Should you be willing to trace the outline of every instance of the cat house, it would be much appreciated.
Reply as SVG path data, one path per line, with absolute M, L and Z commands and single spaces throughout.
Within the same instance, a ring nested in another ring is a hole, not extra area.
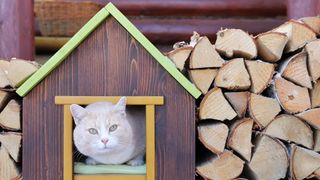
M 24 97 L 23 104 L 23 176 L 25 180 L 64 179 L 145 179 L 155 179 L 162 180 L 179 179 L 190 180 L 195 178 L 195 99 L 200 96 L 201 92 L 180 73 L 167 57 L 162 54 L 113 4 L 109 3 L 90 20 L 55 54 L 17 90 L 18 94 Z M 147 134 L 146 173 L 141 175 L 128 175 L 119 173 L 80 175 L 75 174 L 73 167 L 72 150 L 72 118 L 68 107 L 73 103 L 84 105 L 99 101 L 107 101 L 116 102 L 120 96 L 128 96 L 128 105 L 141 105 L 146 106 L 146 128 Z

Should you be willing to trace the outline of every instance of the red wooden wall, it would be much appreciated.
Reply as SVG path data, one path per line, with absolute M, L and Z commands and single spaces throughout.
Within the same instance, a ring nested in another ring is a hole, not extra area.
M 210 39 L 214 40 L 216 32 L 222 28 L 240 28 L 251 33 L 255 34 L 266 31 L 280 24 L 286 20 L 286 2 L 282 0 L 232 0 L 130 0 L 111 0 L 138 28 L 144 34 L 155 44 L 167 45 L 171 45 L 175 42 L 183 40 L 188 40 L 193 31 L 197 31 L 201 34 L 209 36 Z M 107 4 L 109 0 L 88 0 L 94 2 L 103 5 Z M 64 2 L 87 2 L 87 0 L 54 0 Z M 38 35 L 41 35 L 41 31 L 37 30 Z
M 287 12 L 288 18 L 296 19 L 307 16 L 315 16 L 320 14 L 320 0 L 287 0 Z
M 0 58 L 4 58 L 9 59 L 13 57 L 32 60 L 34 59 L 34 25 L 33 4 L 33 0 L 0 0 Z

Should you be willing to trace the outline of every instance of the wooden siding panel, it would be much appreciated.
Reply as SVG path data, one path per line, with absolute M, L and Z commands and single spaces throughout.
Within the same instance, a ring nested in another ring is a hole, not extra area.
M 199 1 L 191 0 L 130 0 L 132 1 L 124 0 L 113 0 L 112 2 L 122 11 L 127 15 L 140 16 L 138 15 L 159 16 L 166 16 L 170 15 L 179 16 L 206 16 L 210 15 L 221 16 L 268 16 L 268 17 L 286 15 L 286 1 L 272 0 L 264 1 L 266 0 L 197 0 Z M 103 5 L 107 4 L 111 0 L 54 0 L 56 1 L 81 2 L 94 2 Z
M 298 19 L 304 17 L 311 16 L 315 16 L 320 15 L 320 0 L 287 0 L 287 10 L 288 18 L 291 19 Z
M 34 21 L 33 4 L 33 0 L 22 0 L 24 1 L 16 0 L 0 0 L 0 36 L 1 40 L 0 41 L 0 58 L 10 59 L 14 57 L 20 58 L 28 60 L 34 60 Z

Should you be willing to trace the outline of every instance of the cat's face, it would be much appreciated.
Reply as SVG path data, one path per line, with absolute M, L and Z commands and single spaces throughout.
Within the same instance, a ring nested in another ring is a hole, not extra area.
M 112 105 L 105 103 L 95 103 L 91 105 L 86 108 L 76 105 L 71 105 L 70 109 L 74 119 L 76 126 L 74 130 L 74 142 L 78 150 L 83 154 L 88 156 L 106 153 L 114 151 L 124 148 L 131 142 L 132 133 L 128 122 L 126 118 L 125 109 L 125 98 L 121 98 L 116 105 Z

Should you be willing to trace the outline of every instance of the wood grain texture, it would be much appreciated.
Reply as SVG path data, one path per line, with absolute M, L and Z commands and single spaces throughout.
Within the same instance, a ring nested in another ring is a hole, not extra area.
M 285 1 L 269 0 L 270 1 L 258 0 L 227 0 L 229 1 L 221 0 L 201 0 L 199 1 L 189 0 L 136 0 L 132 1 L 122 0 L 114 0 L 112 1 L 121 11 L 126 12 L 126 15 L 138 15 L 161 16 L 173 15 L 188 16 L 197 16 L 216 15 L 221 16 L 225 15 L 232 16 L 269 16 L 267 17 L 286 15 L 286 6 Z M 107 0 L 89 0 L 89 1 L 98 3 L 104 5 L 111 1 Z M 88 0 L 54 0 L 57 1 L 82 2 L 88 2 Z
M 252 153 L 252 158 L 248 165 L 251 170 L 252 170 L 253 174 L 254 177 L 251 179 L 260 179 L 264 177 L 267 177 L 271 179 L 281 179 L 286 177 L 286 174 L 289 163 L 289 159 L 288 157 L 286 148 L 282 142 L 276 139 L 274 139 L 268 136 L 262 135 L 264 136 L 258 136 L 254 144 L 255 144 L 255 149 L 253 155 Z
M 155 178 L 156 167 L 155 160 L 155 106 L 153 105 L 146 105 L 146 179 L 149 180 L 154 180 Z
M 218 122 L 216 123 L 201 124 L 197 126 L 199 139 L 204 145 L 205 147 L 214 153 L 219 155 L 223 153 L 225 148 L 226 141 L 228 136 L 229 129 L 228 126 L 223 123 Z
M 215 43 L 215 47 L 218 52 L 224 56 L 228 58 L 234 58 L 239 57 L 248 59 L 252 59 L 256 57 L 257 55 L 257 48 L 254 40 L 252 36 L 246 32 L 240 29 L 222 29 L 217 32 L 217 39 Z
M 63 104 L 63 105 L 67 104 L 72 105 L 70 104 L 86 105 L 99 101 L 107 101 L 116 104 L 122 96 L 88 96 L 56 96 L 55 99 L 55 103 L 58 104 Z M 160 96 L 134 96 L 128 97 L 127 95 L 126 100 L 126 104 L 129 105 L 163 105 L 164 103 L 164 98 Z
M 26 0 L 22 1 L 18 0 L 0 0 L 0 35 L 1 39 L 0 44 L 0 58 L 4 58 L 8 59 L 14 57 L 31 60 L 35 59 L 34 58 L 34 23 L 33 4 L 33 0 Z
M 267 31 L 279 25 L 285 21 L 281 18 L 272 18 L 274 19 L 266 18 L 251 19 L 239 18 L 230 18 L 226 19 L 222 18 L 202 19 L 201 18 L 195 19 L 179 19 L 181 20 L 173 19 L 158 19 L 146 18 L 139 20 L 132 20 L 133 23 L 148 37 L 148 36 L 152 39 L 157 40 L 157 42 L 161 43 L 160 38 L 166 37 L 170 40 L 170 36 L 177 36 L 177 41 L 184 39 L 189 40 L 193 30 L 195 30 L 202 35 L 207 35 L 211 41 L 215 40 L 217 30 L 218 32 L 222 28 L 235 28 L 242 29 L 247 32 L 254 34 Z M 157 38 L 160 34 L 164 35 Z M 162 40 L 163 44 L 166 40 Z
M 74 168 L 73 159 L 73 145 L 72 147 L 73 140 L 73 136 L 72 131 L 73 121 L 72 116 L 70 110 L 70 105 L 64 105 L 63 108 L 63 123 L 64 121 L 63 130 L 63 175 L 63 179 L 65 180 L 74 178 L 73 177 L 73 166 Z
M 226 92 L 224 93 L 225 97 L 233 108 L 237 113 L 238 117 L 243 118 L 245 116 L 247 109 L 248 102 L 249 100 L 250 92 L 246 91 L 242 91 L 244 92 Z
M 54 104 L 55 95 L 66 96 L 153 96 L 158 95 L 165 96 L 165 104 L 156 108 L 156 179 L 194 179 L 195 159 L 195 104 L 193 98 L 140 46 L 114 19 L 109 19 L 99 27 L 57 68 L 30 93 L 24 98 L 23 127 L 24 138 L 23 151 L 23 175 L 25 180 L 61 179 L 63 166 L 62 159 L 63 108 Z M 184 108 L 179 107 L 183 104 Z
M 268 1 L 258 0 L 205 0 L 197 1 L 187 0 L 183 1 L 179 0 L 150 0 L 136 0 L 132 1 L 116 0 L 112 1 L 138 28 L 145 35 L 154 43 L 159 44 L 172 44 L 178 41 L 189 39 L 192 31 L 196 30 L 203 35 L 207 35 L 210 39 L 215 40 L 216 32 L 222 28 L 239 28 L 251 33 L 256 34 L 267 31 L 283 23 L 286 19 L 286 12 L 285 1 L 280 1 L 272 0 Z M 46 23 L 56 29 L 64 29 L 57 24 L 63 26 L 67 22 L 73 20 L 66 16 L 66 18 L 55 20 Z M 45 34 L 45 32 L 41 33 L 39 23 L 39 17 L 36 17 L 36 21 L 35 26 L 37 35 Z M 55 0 L 55 1 L 79 3 L 89 1 L 87 0 Z M 102 6 L 108 3 L 108 0 L 88 0 L 92 2 L 98 3 Z M 66 6 L 65 9 L 59 10 L 63 12 L 68 11 Z M 78 23 L 79 29 L 84 24 Z M 40 16 L 39 13 L 36 12 L 36 16 Z M 38 3 L 43 0 L 37 0 Z
M 320 11 L 320 1 L 318 0 L 287 0 L 287 10 L 288 18 L 291 19 L 296 19 L 308 16 L 314 16 L 319 15 Z
M 128 17 L 131 22 L 152 42 L 158 44 L 172 44 L 179 41 L 184 40 L 189 40 L 192 33 L 195 30 L 202 35 L 206 35 L 213 43 L 216 37 L 216 32 L 223 28 L 238 28 L 250 33 L 251 34 L 257 34 L 268 31 L 271 29 L 276 27 L 285 22 L 285 18 L 281 17 L 277 18 L 258 18 L 254 19 L 238 18 L 200 18 L 202 17 L 194 18 L 170 18 L 164 19 L 145 17 L 141 18 L 137 17 Z M 40 29 L 36 29 L 37 35 L 41 35 Z
M 294 142 L 294 143 L 302 145 L 310 149 L 313 147 L 314 142 L 312 129 L 308 125 L 298 118 L 294 116 L 286 114 L 282 114 L 278 116 L 272 121 L 270 123 L 266 128 L 264 132 L 267 135 L 290 142 Z
M 239 155 L 249 162 L 251 158 L 252 150 L 252 146 L 253 146 L 251 142 L 252 136 L 252 129 L 254 121 L 252 119 L 248 118 L 244 118 L 235 122 L 230 128 L 230 132 L 227 143 L 230 148 L 239 153 Z
M 275 67 L 274 64 L 268 63 L 258 60 L 254 61 L 246 60 L 245 63 L 247 70 L 250 76 L 251 83 L 251 87 L 250 88 L 251 92 L 259 94 L 265 90 L 268 86 L 273 76 Z
M 293 145 L 291 152 L 291 161 L 290 165 L 291 173 L 294 179 L 305 179 L 315 171 L 320 168 L 320 154 L 317 153 L 308 149 Z
M 200 104 L 199 111 L 199 118 L 202 120 L 208 119 L 212 119 L 222 121 L 227 120 L 231 120 L 237 116 L 237 114 L 236 113 L 228 102 L 223 95 L 221 89 L 216 87 L 212 89 L 205 95 Z

